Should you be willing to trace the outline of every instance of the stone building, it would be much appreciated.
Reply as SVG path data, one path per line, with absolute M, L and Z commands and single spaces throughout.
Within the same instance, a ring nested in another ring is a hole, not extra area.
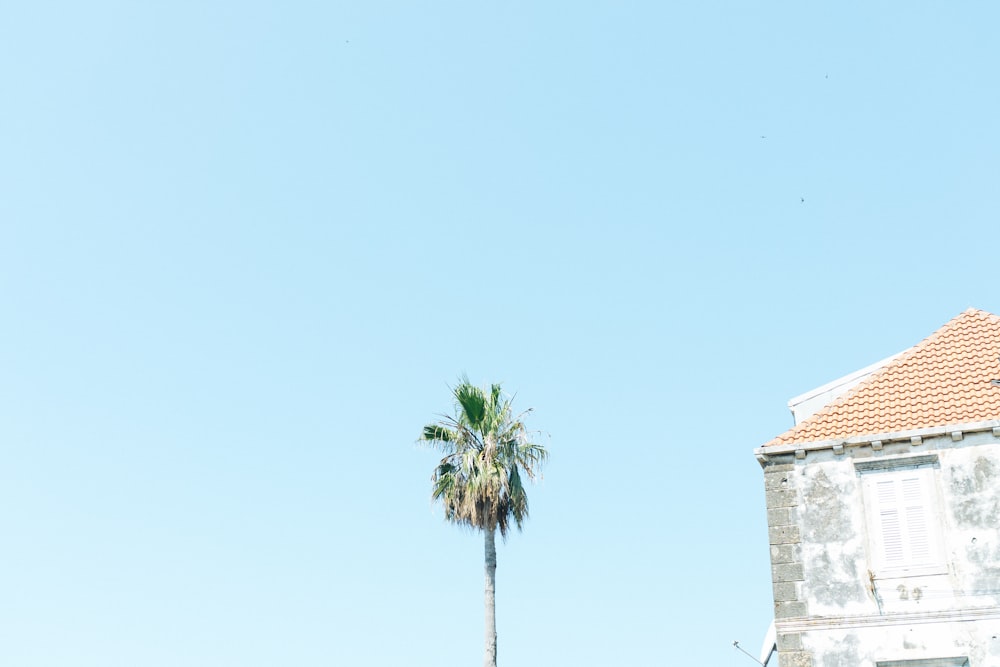
M 790 401 L 796 426 L 755 450 L 764 473 L 772 573 L 778 666 L 788 667 L 1000 667 L 1000 317 L 970 308 L 909 350 Z

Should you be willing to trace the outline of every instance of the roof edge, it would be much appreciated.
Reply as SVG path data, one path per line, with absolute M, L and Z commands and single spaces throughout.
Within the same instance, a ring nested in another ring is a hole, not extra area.
M 792 398 L 788 400 L 787 405 L 789 409 L 794 409 L 794 406 L 821 394 L 871 374 L 885 366 L 912 348 L 908 348 L 874 363 L 826 383 Z
M 971 433 L 991 430 L 1000 438 L 1000 419 L 986 421 L 928 427 L 888 433 L 853 436 L 849 438 L 765 446 L 754 448 L 754 454 L 762 465 L 768 461 L 770 456 L 790 454 L 858 446 L 878 442 L 904 441 L 918 438 L 948 435 L 956 432 Z
M 833 409 L 842 404 L 871 384 L 875 382 L 890 369 L 908 361 L 913 356 L 918 354 L 938 340 L 946 330 L 965 317 L 979 317 L 1000 325 L 1000 316 L 990 312 L 973 307 L 968 307 L 915 345 L 902 351 L 887 359 L 888 363 L 878 368 L 880 361 L 857 372 L 861 372 L 876 366 L 869 375 L 819 410 L 767 442 L 762 447 L 776 453 L 780 449 L 792 447 L 792 444 L 772 444 L 783 439 L 813 420 L 831 413 Z M 862 439 L 877 440 L 880 436 L 857 436 Z M 845 443 L 854 439 L 853 435 L 849 440 L 844 440 Z M 800 445 L 792 449 L 803 449 Z

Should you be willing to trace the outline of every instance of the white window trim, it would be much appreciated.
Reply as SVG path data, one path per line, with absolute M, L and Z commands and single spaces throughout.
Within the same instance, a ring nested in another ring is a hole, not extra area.
M 923 575 L 944 574 L 948 572 L 936 480 L 937 456 L 931 455 L 857 462 L 856 469 L 861 478 L 868 529 L 872 570 L 877 578 L 898 578 Z M 888 553 L 887 542 L 896 545 L 896 554 Z

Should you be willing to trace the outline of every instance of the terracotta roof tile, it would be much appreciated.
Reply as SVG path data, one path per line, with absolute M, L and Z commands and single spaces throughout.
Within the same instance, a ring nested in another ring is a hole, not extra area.
M 928 427 L 970 423 L 1000 419 L 1000 388 L 991 384 L 991 379 L 1000 379 L 1000 317 L 984 311 L 970 308 L 953 319 L 920 343 L 902 354 L 855 387 L 816 413 L 764 445 L 769 446 L 840 439 L 856 436 L 884 434 Z

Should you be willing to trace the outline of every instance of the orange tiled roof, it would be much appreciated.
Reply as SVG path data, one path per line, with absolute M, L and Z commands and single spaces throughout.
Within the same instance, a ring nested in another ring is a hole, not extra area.
M 864 381 L 816 413 L 764 445 L 770 446 L 849 438 L 855 436 L 884 434 L 928 427 L 979 422 L 1000 419 L 1000 388 L 991 384 L 991 379 L 1000 379 L 1000 317 L 984 311 L 970 308 L 953 319 L 920 343 L 902 354 Z

